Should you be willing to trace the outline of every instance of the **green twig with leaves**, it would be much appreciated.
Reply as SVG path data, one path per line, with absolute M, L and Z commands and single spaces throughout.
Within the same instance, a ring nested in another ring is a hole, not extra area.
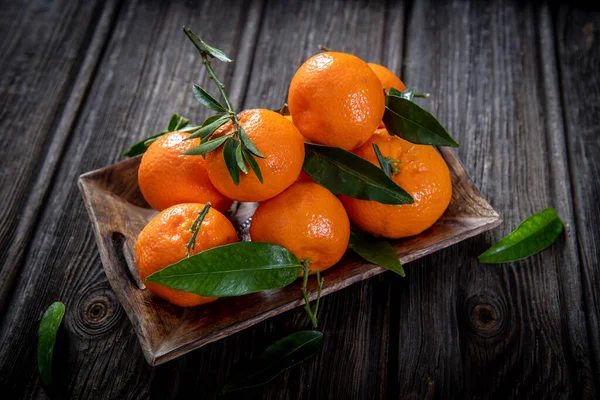
M 202 224 L 211 207 L 211 203 L 207 202 L 203 208 L 198 214 L 198 215 L 190 227 L 190 231 L 192 232 L 192 236 L 190 240 L 186 246 L 187 250 L 186 253 L 186 257 L 190 257 L 191 251 L 195 249 L 195 245 L 197 236 L 200 230 Z
M 317 315 L 319 306 L 324 279 L 320 275 L 320 270 L 317 269 L 316 274 L 318 286 L 317 298 L 315 304 L 314 309 L 311 308 L 310 301 L 308 294 L 307 288 L 309 271 L 309 261 L 303 261 L 302 264 L 304 273 L 303 278 L 302 289 L 301 289 L 303 297 L 305 301 L 305 310 L 312 324 L 312 328 L 316 329 L 318 325 Z
M 380 165 L 381 169 L 385 172 L 387 176 L 391 178 L 395 175 L 399 173 L 399 169 L 397 164 L 401 163 L 401 160 L 394 159 L 389 157 L 384 157 L 381 152 L 377 144 L 373 142 L 372 144 L 376 156 Z
M 264 156 L 252 142 L 240 123 L 236 112 L 225 90 L 225 86 L 217 76 L 211 64 L 211 59 L 215 58 L 226 63 L 233 61 L 220 50 L 208 45 L 184 25 L 183 29 L 185 33 L 200 53 L 203 64 L 207 71 L 211 80 L 215 83 L 225 104 L 221 104 L 203 88 L 197 85 L 192 86 L 194 95 L 200 103 L 218 114 L 209 117 L 197 131 L 192 133 L 187 139 L 200 138 L 202 144 L 185 152 L 186 155 L 200 155 L 204 156 L 209 152 L 213 151 L 223 145 L 223 156 L 229 172 L 235 184 L 239 185 L 240 173 L 248 174 L 247 164 L 257 176 L 260 182 L 263 182 L 260 169 L 254 157 L 264 158 Z M 227 122 L 232 123 L 234 128 L 232 133 L 217 138 L 211 139 L 216 130 Z

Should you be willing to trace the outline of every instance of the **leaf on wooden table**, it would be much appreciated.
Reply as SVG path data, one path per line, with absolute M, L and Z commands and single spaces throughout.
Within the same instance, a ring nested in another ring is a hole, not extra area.
M 350 238 L 350 247 L 361 257 L 367 261 L 392 271 L 405 278 L 405 272 L 396 252 L 392 245 L 385 239 L 373 237 L 363 232 L 352 231 Z
M 174 289 L 211 297 L 237 296 L 260 291 L 280 288 L 286 286 L 297 279 L 302 269 L 301 264 L 293 253 L 281 246 L 268 243 L 256 242 L 239 242 L 206 250 L 169 266 L 148 276 L 145 281 L 161 284 Z
M 410 204 L 414 202 L 410 194 L 403 189 L 387 176 L 385 172 L 371 163 L 352 153 L 340 148 L 305 143 L 305 157 L 303 169 L 311 178 L 337 195 L 342 194 L 359 199 L 376 201 L 386 204 Z
M 56 340 L 57 333 L 63 318 L 65 311 L 65 305 L 61 302 L 53 302 L 44 313 L 40 322 L 38 333 L 38 346 L 37 351 L 38 367 L 42 381 L 46 385 L 51 385 L 53 382 L 53 373 L 52 369 L 54 348 Z
M 512 262 L 526 258 L 539 252 L 550 246 L 559 236 L 563 230 L 563 223 L 554 208 L 548 208 L 538 213 L 533 215 L 525 220 L 512 232 L 483 253 L 478 258 L 479 262 L 492 264 Z
M 315 330 L 297 331 L 296 332 L 283 338 L 271 345 L 252 363 L 251 368 L 243 373 L 238 374 L 228 381 L 222 390 L 221 394 L 225 394 L 240 390 L 257 386 L 267 383 L 292 366 L 296 365 L 321 351 L 323 344 L 323 334 Z
M 386 96 L 386 107 L 383 119 L 387 131 L 412 143 L 429 145 L 458 147 L 459 145 L 451 136 L 436 118 L 429 112 L 410 100 L 402 97 L 391 95 Z

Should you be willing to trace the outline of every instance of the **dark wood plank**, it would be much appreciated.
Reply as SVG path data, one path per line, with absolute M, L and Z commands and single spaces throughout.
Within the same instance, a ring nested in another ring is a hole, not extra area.
M 0 70 L 0 131 L 4 133 L 0 137 L 0 202 L 4 205 L 0 211 L 0 282 L 0 311 L 4 305 L 22 265 L 25 250 L 62 153 L 64 146 L 89 85 L 103 46 L 107 39 L 115 7 L 113 2 L 90 1 L 86 3 L 37 1 L 27 3 L 4 1 L 0 5 Z
M 504 224 L 491 235 L 483 235 L 408 266 L 408 279 L 395 290 L 391 303 L 398 306 L 390 318 L 398 323 L 397 382 L 402 397 L 514 397 L 537 398 L 592 397 L 595 393 L 589 359 L 585 317 L 577 305 L 581 300 L 581 284 L 570 196 L 566 154 L 551 29 L 546 5 L 511 1 L 475 2 L 423 2 L 415 3 L 410 15 L 404 77 L 409 84 L 432 94 L 432 98 L 422 103 L 434 113 L 462 144 L 458 154 L 477 185 L 505 220 Z M 474 258 L 493 242 L 509 232 L 524 218 L 549 206 L 554 206 L 566 223 L 566 232 L 552 248 L 525 261 L 503 266 L 479 265 Z
M 0 386 L 15 396 L 37 397 L 41 391 L 36 371 L 35 350 L 37 324 L 44 309 L 53 301 L 59 299 L 66 303 L 67 309 L 64 323 L 68 334 L 67 365 L 63 373 L 67 375 L 66 390 L 72 398 L 147 398 L 153 373 L 144 360 L 136 337 L 104 275 L 85 210 L 76 185 L 76 177 L 83 172 L 113 163 L 132 142 L 163 128 L 172 112 L 178 111 L 198 121 L 205 114 L 191 94 L 190 86 L 193 81 L 208 85 L 208 80 L 199 63 L 195 51 L 182 32 L 180 27 L 185 24 L 194 27 L 210 43 L 216 43 L 234 58 L 238 56 L 237 49 L 253 45 L 244 41 L 253 34 L 246 30 L 246 17 L 258 14 L 253 10 L 262 6 L 252 2 L 187 4 L 183 2 L 148 3 L 127 2 L 119 9 L 117 22 L 90 90 L 90 94 L 75 127 L 38 224 L 11 301 L 4 316 L 0 334 L 3 347 L 0 353 Z M 233 84 L 231 65 L 217 64 L 216 69 L 228 85 Z M 235 75 L 245 82 L 245 71 L 237 71 Z
M 595 372 L 596 390 L 600 390 L 600 273 L 598 256 L 600 251 L 600 166 L 597 159 L 600 152 L 600 79 L 599 71 L 600 59 L 600 12 L 597 8 L 591 10 L 579 4 L 580 8 L 564 6 L 557 9 L 556 28 L 556 36 L 560 69 L 570 173 L 572 180 L 572 194 L 575 210 L 575 228 L 577 233 L 583 296 L 583 309 L 586 317 L 589 346 Z

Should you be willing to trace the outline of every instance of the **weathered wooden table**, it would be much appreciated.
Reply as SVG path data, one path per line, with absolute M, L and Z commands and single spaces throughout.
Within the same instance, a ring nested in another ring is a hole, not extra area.
M 173 111 L 201 120 L 205 113 L 190 93 L 191 82 L 208 82 L 195 51 L 180 29 L 186 24 L 236 60 L 232 65 L 215 64 L 236 104 L 245 107 L 278 108 L 286 98 L 287 86 L 296 68 L 322 44 L 389 66 L 410 85 L 433 95 L 424 105 L 432 110 L 460 143 L 459 155 L 478 187 L 505 219 L 500 228 L 408 265 L 406 280 L 387 273 L 324 298 L 320 321 L 326 336 L 324 352 L 259 389 L 244 393 L 245 397 L 347 399 L 458 397 L 481 398 L 597 398 L 600 394 L 600 262 L 600 11 L 539 1 L 439 2 L 306 1 L 172 2 L 1 0 L 0 5 L 0 344 L 0 389 L 2 398 L 44 398 L 36 368 L 36 330 L 43 310 L 56 299 L 67 304 L 65 324 L 69 345 L 58 357 L 65 358 L 66 390 L 73 399 L 214 398 L 236 364 L 246 362 L 276 339 L 307 325 L 303 310 L 289 312 L 153 369 L 146 364 L 129 322 L 107 283 L 76 182 L 79 174 L 119 161 L 123 150 L 138 139 L 162 129 Z M 566 223 L 566 232 L 552 248 L 525 261 L 503 266 L 479 265 L 474 257 L 532 213 L 553 205 Z

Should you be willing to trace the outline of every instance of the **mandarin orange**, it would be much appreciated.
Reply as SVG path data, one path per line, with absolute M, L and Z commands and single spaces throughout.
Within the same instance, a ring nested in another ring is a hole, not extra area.
M 385 107 L 385 101 L 380 81 L 370 67 L 363 61 L 357 57 L 349 54 L 336 52 L 324 52 L 309 58 L 296 72 L 291 82 L 288 97 L 289 110 L 295 124 L 303 135 L 312 142 L 327 145 L 340 147 L 347 150 L 351 150 L 363 144 L 371 135 L 382 119 Z
M 210 180 L 218 190 L 226 196 L 235 200 L 249 202 L 257 202 L 266 200 L 279 194 L 293 183 L 300 173 L 304 159 L 304 142 L 303 137 L 293 123 L 279 113 L 264 109 L 254 109 L 244 111 L 238 115 L 238 120 L 248 135 L 250 139 L 265 158 L 255 158 L 262 174 L 263 183 L 261 183 L 255 173 L 250 170 L 248 174 L 241 173 L 239 185 L 235 184 L 230 175 L 223 157 L 223 145 L 214 151 L 207 154 L 206 163 Z M 216 131 L 213 137 L 216 138 L 233 132 L 234 128 L 233 124 L 227 123 Z
M 382 85 L 383 89 L 385 89 L 386 93 L 389 92 L 390 88 L 394 88 L 400 91 L 404 91 L 407 89 L 405 85 L 392 71 L 385 67 L 381 65 L 373 63 L 368 63 L 368 66 L 372 69 L 379 79 Z
M 214 208 L 223 212 L 227 211 L 231 205 L 233 201 L 218 192 L 209 179 L 203 157 L 184 155 L 182 153 L 200 144 L 200 139 L 185 140 L 189 134 L 182 132 L 171 132 L 164 135 L 150 145 L 142 158 L 138 172 L 138 185 L 145 199 L 151 206 L 159 211 L 176 204 L 195 202 L 200 203 L 211 202 Z
M 135 255 L 136 263 L 142 282 L 151 274 L 179 261 L 186 257 L 187 250 L 186 245 L 191 240 L 193 232 L 189 229 L 205 204 L 191 203 L 186 203 L 173 206 L 162 211 L 147 224 L 138 236 Z M 195 247 L 190 253 L 190 256 L 211 248 L 232 243 L 238 240 L 236 232 L 230 221 L 220 212 L 211 207 L 202 224 L 195 240 Z M 173 304 L 183 307 L 195 306 L 214 301 L 217 298 L 200 296 L 195 294 L 172 289 L 157 283 L 145 282 L 146 287 L 154 294 Z
M 267 242 L 281 245 L 294 253 L 299 260 L 309 262 L 309 273 L 315 273 L 318 269 L 322 271 L 330 267 L 339 261 L 345 252 L 348 244 L 350 232 L 350 225 L 348 217 L 339 199 L 325 188 L 313 182 L 296 182 L 281 194 L 260 204 L 253 217 L 250 228 L 250 235 L 253 241 Z
M 356 154 L 374 164 L 379 166 L 372 144 L 376 143 L 384 157 L 402 161 L 396 165 L 399 171 L 391 179 L 413 196 L 414 204 L 396 205 L 388 205 L 373 201 L 360 200 L 344 196 L 340 196 L 351 220 L 362 229 L 370 233 L 392 239 L 416 235 L 427 229 L 439 219 L 448 206 L 452 196 L 452 184 L 448 167 L 442 157 L 432 146 L 413 144 L 398 137 L 389 135 L 385 129 L 378 129 L 365 145 L 355 150 Z

